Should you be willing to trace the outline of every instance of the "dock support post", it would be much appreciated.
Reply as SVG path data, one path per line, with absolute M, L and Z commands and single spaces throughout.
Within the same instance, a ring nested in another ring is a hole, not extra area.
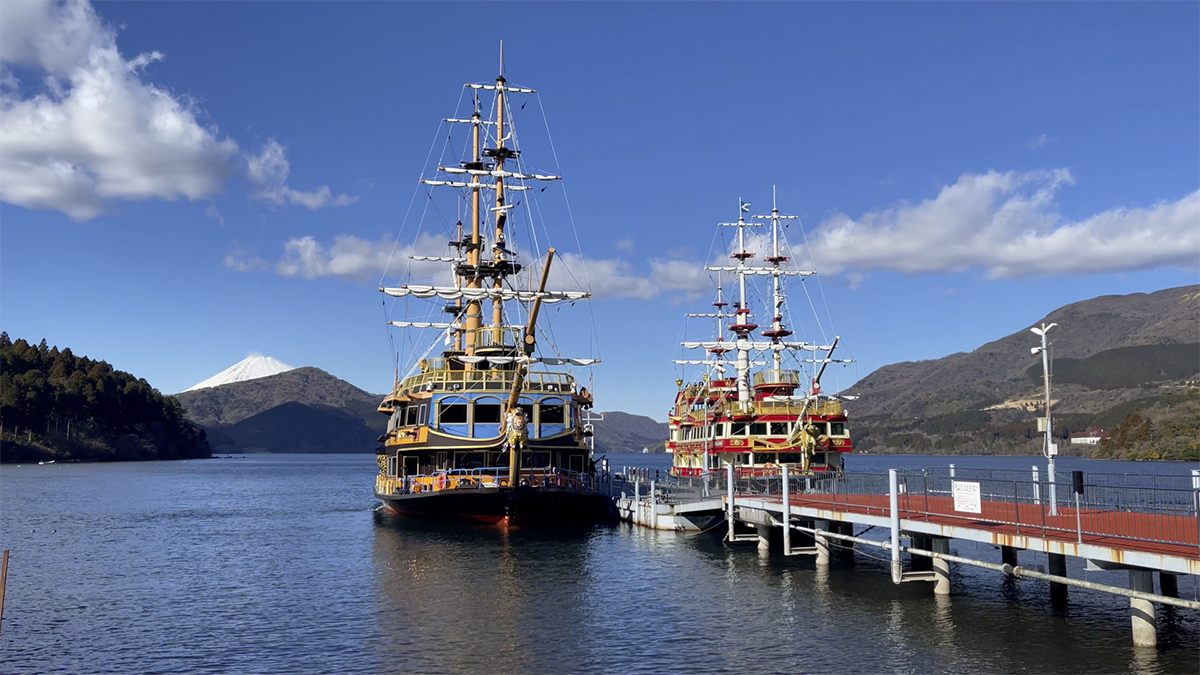
M 1018 558 L 1018 549 L 1011 546 L 1001 545 L 1002 563 L 1015 567 L 1019 565 Z
M 933 570 L 936 577 L 934 588 L 934 594 L 940 596 L 947 596 L 951 594 L 950 562 L 940 558 L 933 558 L 932 563 Z M 930 537 L 930 550 L 937 553 L 949 554 L 949 539 L 944 537 Z
M 844 563 L 854 564 L 854 547 L 852 543 L 842 541 L 838 543 L 839 559 Z M 837 533 L 850 536 L 854 536 L 854 524 L 850 522 L 837 522 L 833 524 Z
M 791 521 L 790 499 L 789 468 L 785 463 L 782 467 L 782 484 L 781 488 L 782 506 L 781 518 L 783 525 L 783 530 L 782 539 L 784 556 L 791 556 L 791 529 L 790 525 Z
M 9 550 L 5 548 L 0 556 L 2 556 L 2 560 L 0 560 L 0 623 L 2 623 L 4 598 L 6 583 L 7 570 L 9 557 Z
M 758 538 L 758 543 L 757 548 L 760 553 L 769 551 L 770 547 L 770 527 L 766 525 L 757 525 L 756 523 L 755 527 Z
M 726 502 L 727 504 L 727 540 L 731 542 L 735 541 L 734 495 L 734 484 L 733 465 L 731 461 L 726 464 L 727 484 Z
M 898 585 L 902 583 L 903 575 L 900 547 L 900 525 L 898 495 L 898 479 L 897 470 L 889 468 L 889 509 L 891 525 L 891 576 L 894 584 Z
M 647 523 L 651 529 L 656 529 L 657 515 L 657 507 L 655 491 L 656 481 L 651 480 L 650 485 L 649 514 L 648 513 Z
M 909 563 L 910 571 L 916 572 L 932 571 L 932 566 L 933 558 L 928 558 L 924 556 L 915 555 L 910 557 Z M 925 550 L 932 550 L 931 545 L 932 537 L 924 535 L 911 534 L 913 548 Z
M 830 551 L 829 538 L 824 533 L 830 530 L 830 521 L 826 520 L 815 520 L 813 525 L 814 531 L 814 539 L 816 551 L 816 565 L 819 567 L 827 567 L 830 563 Z
M 1039 472 L 1039 467 L 1035 465 L 1032 468 L 1032 477 L 1033 499 L 1034 504 L 1040 506 L 1041 504 L 1041 496 Z
M 1065 577 L 1067 576 L 1066 565 L 1066 557 L 1064 554 L 1048 553 L 1048 573 L 1052 575 Z M 1068 591 L 1068 587 L 1064 584 L 1050 582 L 1051 599 L 1053 603 L 1061 603 L 1067 601 Z
M 1165 572 L 1159 572 L 1160 580 L 1161 594 L 1168 597 L 1179 598 L 1178 584 L 1176 575 Z
M 1130 608 L 1134 646 L 1149 647 L 1155 647 L 1157 642 L 1154 604 L 1150 601 L 1136 598 L 1130 598 Z M 1154 593 L 1153 578 L 1153 572 L 1149 570 L 1131 570 L 1129 572 L 1131 590 L 1149 593 Z

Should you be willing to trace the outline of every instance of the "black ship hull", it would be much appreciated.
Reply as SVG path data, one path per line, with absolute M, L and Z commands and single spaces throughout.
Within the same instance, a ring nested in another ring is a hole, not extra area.
M 518 526 L 543 525 L 585 525 L 609 523 L 615 520 L 615 508 L 607 496 L 594 492 L 548 487 L 519 487 L 514 490 L 510 488 L 483 488 L 439 491 L 431 493 L 376 495 L 382 502 L 386 511 L 393 514 L 430 519 Z

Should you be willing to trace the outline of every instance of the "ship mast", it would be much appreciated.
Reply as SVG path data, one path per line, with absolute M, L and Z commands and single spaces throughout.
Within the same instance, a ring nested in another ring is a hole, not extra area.
M 739 302 L 735 313 L 736 319 L 729 329 L 735 332 L 739 343 L 747 339 L 752 331 L 758 326 L 749 322 L 750 311 L 747 305 L 746 288 L 747 265 L 745 261 L 755 255 L 747 251 L 745 245 L 745 229 L 747 225 L 742 214 L 747 211 L 750 205 L 739 199 L 739 211 L 736 226 L 738 230 L 738 251 L 730 256 L 738 261 L 736 271 L 739 283 Z M 736 364 L 738 400 L 741 405 L 747 405 L 751 402 L 749 349 L 741 349 L 739 344 Z
M 481 288 L 481 278 L 479 274 L 480 238 L 480 191 L 482 187 L 479 174 L 474 174 L 471 181 L 472 221 L 471 241 L 468 247 L 466 264 L 470 271 L 467 287 L 472 290 Z M 465 353 L 469 356 L 474 355 L 478 332 L 481 322 L 481 304 L 479 300 L 469 300 L 465 320 Z M 472 129 L 473 149 L 471 166 L 478 168 L 482 166 L 481 157 L 481 133 L 482 121 L 476 96 L 476 105 L 472 115 Z M 467 364 L 466 369 L 473 369 L 474 364 Z M 456 273 L 461 275 L 462 269 L 456 269 Z
M 791 258 L 781 254 L 780 245 L 780 220 L 798 219 L 798 216 L 784 215 L 780 214 L 777 207 L 775 187 L 773 185 L 773 195 L 772 210 L 769 216 L 754 216 L 755 219 L 762 220 L 770 219 L 772 230 L 772 254 L 764 260 L 771 264 L 770 272 L 773 284 L 772 303 L 772 325 L 770 330 L 762 332 L 762 335 L 776 341 L 793 333 L 789 330 L 785 330 L 783 322 L 783 306 L 786 301 L 781 278 L 787 274 L 781 267 L 782 263 L 788 262 Z M 772 367 L 776 377 L 780 377 L 782 372 L 782 352 L 777 350 L 773 352 Z

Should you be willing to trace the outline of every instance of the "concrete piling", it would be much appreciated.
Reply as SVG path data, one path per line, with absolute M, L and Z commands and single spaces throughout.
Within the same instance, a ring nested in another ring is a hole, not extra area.
M 816 557 L 816 565 L 820 567 L 824 566 L 827 567 L 830 563 L 830 541 L 823 533 L 830 531 L 830 521 L 826 520 L 815 520 L 813 526 L 816 531 L 814 534 L 814 541 L 817 554 Z
M 951 592 L 950 561 L 935 557 L 932 561 L 932 568 L 936 577 L 934 588 L 934 594 L 938 596 L 948 596 Z M 949 554 L 949 539 L 944 537 L 931 537 L 929 542 L 931 551 L 943 554 Z
M 1138 598 L 1130 598 L 1130 610 L 1134 647 L 1155 647 L 1157 642 L 1154 602 Z M 1131 569 L 1129 573 L 1131 590 L 1149 593 L 1154 593 L 1153 572 L 1149 570 Z

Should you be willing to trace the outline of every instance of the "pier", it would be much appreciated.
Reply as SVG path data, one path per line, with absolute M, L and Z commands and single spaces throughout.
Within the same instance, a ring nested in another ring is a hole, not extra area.
M 657 480 L 643 470 L 629 470 L 611 483 L 622 520 L 657 529 L 695 532 L 723 528 L 727 543 L 754 542 L 764 551 L 780 545 L 784 555 L 812 555 L 818 567 L 835 563 L 834 550 L 851 555 L 855 546 L 874 546 L 890 553 L 890 570 L 893 583 L 927 582 L 935 595 L 951 595 L 950 565 L 969 565 L 993 570 L 1012 577 L 1048 580 L 1053 601 L 1065 603 L 1070 586 L 1129 597 L 1132 637 L 1135 646 L 1156 646 L 1155 604 L 1200 610 L 1200 600 L 1179 598 L 1177 574 L 1200 575 L 1200 470 L 1188 476 L 1057 473 L 1054 481 L 1033 471 L 975 470 L 951 467 L 943 471 L 790 475 L 786 466 L 781 475 L 751 477 L 720 469 L 704 477 Z M 1129 588 L 1068 578 L 1066 557 L 1084 559 L 1087 569 L 1128 571 Z M 1001 565 L 950 554 L 950 541 L 954 539 L 990 544 L 1001 548 Z M 1046 553 L 1049 573 L 1020 566 L 1021 552 Z M 855 526 L 889 531 L 890 537 L 882 542 L 855 535 Z M 1155 594 L 1154 574 L 1158 574 L 1160 592 Z

